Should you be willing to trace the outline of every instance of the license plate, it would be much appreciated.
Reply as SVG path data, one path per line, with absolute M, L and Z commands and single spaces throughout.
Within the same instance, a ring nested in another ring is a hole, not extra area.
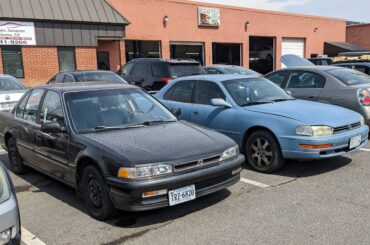
M 13 109 L 16 103 L 4 103 L 0 104 L 0 111 L 9 111 Z
M 362 138 L 362 136 L 355 136 L 357 137 L 352 137 L 350 140 L 349 148 L 352 149 L 357 147 L 361 144 Z
M 172 206 L 176 205 L 193 200 L 196 198 L 195 185 L 192 185 L 188 186 L 173 190 L 169 191 L 168 195 L 169 199 L 169 205 Z

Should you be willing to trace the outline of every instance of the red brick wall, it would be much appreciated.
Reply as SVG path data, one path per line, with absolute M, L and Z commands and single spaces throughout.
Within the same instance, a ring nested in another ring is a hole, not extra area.
M 120 68 L 121 64 L 120 59 L 120 46 L 119 41 L 99 41 L 97 51 L 104 52 L 109 52 L 110 68 L 111 71 L 116 71 Z
M 366 25 L 361 25 L 347 26 L 346 39 L 347 42 L 363 48 L 366 49 L 370 50 L 370 24 L 364 24 Z
M 97 65 L 96 48 L 94 47 L 77 47 L 75 48 L 76 62 L 76 66 L 77 70 L 95 70 L 97 69 Z
M 34 86 L 46 83 L 52 76 L 59 72 L 57 49 L 56 47 L 50 47 L 28 46 L 22 46 L 22 56 L 23 60 L 24 74 L 25 78 L 23 82 L 28 86 Z

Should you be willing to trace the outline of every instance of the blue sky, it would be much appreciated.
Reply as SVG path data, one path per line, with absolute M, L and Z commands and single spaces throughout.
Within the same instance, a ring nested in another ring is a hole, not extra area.
M 353 21 L 370 22 L 370 0 L 195 0 L 199 2 L 207 2 L 223 4 L 264 9 L 297 13 L 341 18 Z

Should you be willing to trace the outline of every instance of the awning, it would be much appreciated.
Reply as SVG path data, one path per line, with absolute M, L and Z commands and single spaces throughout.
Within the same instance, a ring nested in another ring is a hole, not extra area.
M 328 55 L 330 57 L 334 57 L 338 55 L 339 53 L 348 52 L 358 52 L 369 51 L 361 47 L 353 45 L 353 44 L 342 42 L 325 42 L 324 45 L 324 54 Z

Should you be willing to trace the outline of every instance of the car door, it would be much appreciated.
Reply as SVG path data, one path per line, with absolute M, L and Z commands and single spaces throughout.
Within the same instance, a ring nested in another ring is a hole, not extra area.
M 296 98 L 307 100 L 317 101 L 324 88 L 326 83 L 326 78 L 321 75 L 313 72 L 305 71 L 290 71 L 286 83 L 286 90 L 291 93 L 292 96 Z
M 193 105 L 192 105 L 195 86 L 195 81 L 191 80 L 182 80 L 173 84 L 166 92 L 163 97 L 164 103 L 168 109 L 181 109 L 181 114 L 178 119 L 190 121 L 191 119 L 192 109 Z
M 39 161 L 40 167 L 42 170 L 72 184 L 73 182 L 69 165 L 68 153 L 69 149 L 69 137 L 67 133 L 55 133 L 51 134 L 45 133 L 38 129 L 35 134 L 35 153 Z M 65 128 L 65 119 L 60 94 L 54 90 L 49 90 L 44 97 L 39 114 L 39 121 L 41 125 L 45 123 L 56 122 L 63 128 Z
M 17 142 L 17 147 L 21 156 L 27 163 L 39 168 L 39 163 L 37 158 L 34 153 L 35 147 L 34 137 L 37 131 L 40 130 L 40 126 L 37 122 L 37 118 L 39 111 L 39 106 L 44 93 L 44 89 L 34 89 L 24 98 L 17 108 L 15 113 L 17 132 L 16 138 Z

